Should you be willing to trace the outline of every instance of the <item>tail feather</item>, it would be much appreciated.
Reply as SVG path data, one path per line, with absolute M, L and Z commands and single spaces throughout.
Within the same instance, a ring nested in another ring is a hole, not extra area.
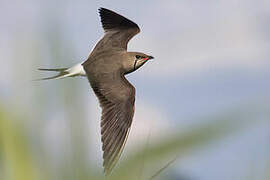
M 54 69 L 44 68 L 40 68 L 37 70 L 44 71 L 51 71 L 60 72 L 56 75 L 51 77 L 49 77 L 33 80 L 35 81 L 46 80 L 55 79 L 59 79 L 67 77 L 84 76 L 86 76 L 86 74 L 80 62 L 79 64 L 77 64 L 69 68 L 60 68 Z
M 68 76 L 70 74 L 68 72 L 62 71 L 60 73 L 54 76 L 48 77 L 37 79 L 33 80 L 36 81 L 48 80 L 53 79 L 60 79 Z
M 40 81 L 45 80 L 56 79 L 60 77 L 61 76 L 57 75 L 55 76 L 49 77 L 37 79 L 32 80 L 34 81 Z
M 69 68 L 65 68 L 51 69 L 44 68 L 40 68 L 37 70 L 46 71 L 55 71 L 59 72 L 67 70 Z

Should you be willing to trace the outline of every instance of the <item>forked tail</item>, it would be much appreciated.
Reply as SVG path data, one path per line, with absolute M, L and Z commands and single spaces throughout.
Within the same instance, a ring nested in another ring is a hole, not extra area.
M 49 71 L 60 72 L 57 75 L 49 77 L 42 78 L 34 80 L 35 81 L 46 80 L 55 79 L 59 79 L 67 77 L 82 76 L 86 76 L 86 74 L 84 70 L 82 65 L 80 64 L 75 64 L 77 65 L 70 67 L 72 68 L 64 68 L 52 69 L 44 68 L 40 68 L 37 70 L 44 71 Z

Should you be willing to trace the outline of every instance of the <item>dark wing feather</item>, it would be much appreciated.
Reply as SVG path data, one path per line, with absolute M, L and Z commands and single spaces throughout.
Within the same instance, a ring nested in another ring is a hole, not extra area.
M 115 78 L 110 80 L 105 80 L 106 82 L 99 81 L 94 82 L 94 81 L 90 79 L 90 83 L 95 93 L 99 100 L 102 109 L 101 126 L 102 143 L 103 157 L 104 161 L 103 164 L 105 173 L 109 174 L 115 165 L 119 158 L 121 154 L 128 136 L 134 113 L 135 89 L 124 77 L 119 75 L 119 78 Z
M 110 10 L 104 8 L 100 8 L 99 11 L 103 28 L 105 31 L 105 32 L 113 30 L 119 30 L 136 29 L 138 32 L 139 30 L 139 28 L 137 24 L 126 18 Z
M 127 45 L 130 39 L 140 32 L 140 29 L 138 25 L 130 20 L 110 10 L 104 8 L 100 8 L 99 11 L 100 16 L 102 25 L 105 32 L 105 35 L 99 42 L 96 46 L 93 52 L 101 50 L 105 50 L 111 48 L 118 48 L 126 50 L 127 49 Z

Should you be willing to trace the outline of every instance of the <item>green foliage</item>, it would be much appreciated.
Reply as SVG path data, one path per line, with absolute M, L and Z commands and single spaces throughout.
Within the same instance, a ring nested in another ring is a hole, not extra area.
M 210 143 L 217 142 L 224 138 L 240 132 L 240 130 L 246 128 L 255 122 L 241 121 L 241 116 L 235 113 L 221 118 L 214 119 L 205 124 L 202 124 L 186 132 L 177 133 L 172 136 L 166 137 L 164 141 L 150 145 L 127 159 L 121 162 L 110 177 L 106 178 L 115 180 L 128 179 L 149 179 L 153 176 L 158 178 L 162 171 L 158 172 L 158 168 L 154 171 L 148 171 L 148 166 L 144 166 L 144 175 L 138 173 L 142 163 L 149 164 L 153 164 L 160 163 L 161 160 L 172 155 L 177 155 L 176 161 L 181 162 L 181 158 L 187 155 L 187 153 L 197 150 L 198 151 Z M 30 153 L 33 152 L 25 134 L 23 126 L 21 126 L 21 118 L 1 108 L 0 113 L 0 165 L 1 179 L 6 180 L 26 180 L 47 179 L 47 177 L 55 177 L 55 175 L 48 174 L 53 171 L 47 166 L 48 169 L 37 169 L 43 165 L 41 165 L 34 161 L 34 156 Z M 85 159 L 84 154 L 80 157 L 73 159 L 71 164 L 75 166 L 70 169 L 78 169 L 78 171 L 59 171 L 57 177 L 63 177 L 60 179 L 86 179 L 97 180 L 105 178 L 102 174 L 97 173 L 94 169 L 87 167 L 87 164 L 75 162 L 79 160 Z M 165 166 L 164 171 L 167 167 L 166 164 L 158 164 L 159 169 Z M 77 173 L 75 175 L 71 173 Z
M 4 172 L 0 174 L 0 179 L 7 180 L 37 180 L 37 170 L 34 168 L 36 167 L 34 163 L 29 149 L 29 145 L 24 135 L 23 130 L 17 123 L 18 123 L 10 112 L 6 112 L 0 108 L 0 160 L 1 160 L 0 164 L 2 168 L 0 172 Z

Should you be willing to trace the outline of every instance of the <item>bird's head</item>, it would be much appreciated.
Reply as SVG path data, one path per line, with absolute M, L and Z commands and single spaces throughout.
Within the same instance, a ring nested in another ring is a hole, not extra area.
M 131 73 L 132 72 L 136 70 L 146 63 L 148 60 L 153 59 L 154 59 L 154 57 L 149 55 L 143 54 L 145 53 L 135 52 L 127 52 L 128 56 L 125 60 L 124 64 L 125 74 Z

